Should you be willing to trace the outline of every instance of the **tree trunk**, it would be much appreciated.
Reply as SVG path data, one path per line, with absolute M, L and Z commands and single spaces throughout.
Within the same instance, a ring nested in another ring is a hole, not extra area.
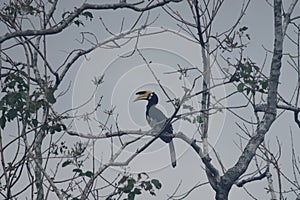
M 38 167 L 37 163 L 34 170 L 35 176 L 35 183 L 37 191 L 37 200 L 44 200 L 43 180 L 43 176 L 40 167 L 43 166 L 42 153 L 41 147 L 42 147 L 43 140 L 45 136 L 45 133 L 42 131 L 40 131 L 36 134 L 35 139 L 34 151 L 35 153 L 36 161 L 39 165 Z
M 233 183 L 230 179 L 227 179 L 223 177 L 222 176 L 220 182 L 219 182 L 214 186 L 218 186 L 214 188 L 214 189 L 216 193 L 215 199 L 218 200 L 227 200 L 228 198 L 229 193 L 232 187 Z
M 216 196 L 215 199 L 218 200 L 228 200 L 229 190 L 221 188 L 216 192 Z

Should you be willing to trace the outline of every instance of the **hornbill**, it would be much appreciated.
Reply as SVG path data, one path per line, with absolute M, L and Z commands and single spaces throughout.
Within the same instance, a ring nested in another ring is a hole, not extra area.
M 169 144 L 170 155 L 171 159 L 172 166 L 175 167 L 176 165 L 176 158 L 174 144 L 172 139 L 174 138 L 166 136 L 162 135 L 165 133 L 172 134 L 173 132 L 173 128 L 171 124 L 165 124 L 167 118 L 163 113 L 163 112 L 156 107 L 156 106 L 158 102 L 158 96 L 153 91 L 149 90 L 143 90 L 145 91 L 140 91 L 136 93 L 137 96 L 134 101 L 143 100 L 147 100 L 148 102 L 147 106 L 146 107 L 146 119 L 151 128 L 156 128 L 154 129 L 161 132 L 159 136 L 163 141 Z

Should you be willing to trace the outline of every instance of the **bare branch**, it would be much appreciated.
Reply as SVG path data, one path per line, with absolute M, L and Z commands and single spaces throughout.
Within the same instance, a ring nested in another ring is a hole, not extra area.
M 112 10 L 125 8 L 139 12 L 143 12 L 149 10 L 166 5 L 167 4 L 173 2 L 177 3 L 183 1 L 181 0 L 165 0 L 163 1 L 155 4 L 140 8 L 141 7 L 137 7 L 137 4 L 141 4 L 142 2 L 130 4 L 125 2 L 118 3 L 112 4 L 94 4 L 84 3 L 81 7 L 74 10 L 70 15 L 55 26 L 47 29 L 35 30 L 27 30 L 23 31 L 23 30 L 10 33 L 6 33 L 6 34 L 0 37 L 0 43 L 2 43 L 7 40 L 18 37 L 23 36 L 28 36 L 49 35 L 56 34 L 64 30 L 67 26 L 71 24 L 73 20 L 86 10 L 105 10 L 112 9 Z

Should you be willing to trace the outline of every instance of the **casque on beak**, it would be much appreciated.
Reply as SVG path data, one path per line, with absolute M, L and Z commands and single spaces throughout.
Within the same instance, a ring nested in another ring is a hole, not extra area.
M 148 100 L 149 93 L 150 94 L 154 92 L 150 90 L 143 90 L 145 91 L 140 91 L 135 94 L 137 95 L 136 98 L 135 97 L 134 102 L 141 100 Z

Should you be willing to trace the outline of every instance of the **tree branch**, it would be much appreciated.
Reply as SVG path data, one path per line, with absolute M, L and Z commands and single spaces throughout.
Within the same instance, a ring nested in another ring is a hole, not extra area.
M 267 101 L 267 105 L 266 110 L 261 123 L 257 126 L 256 133 L 249 141 L 238 160 L 236 164 L 225 173 L 221 178 L 221 185 L 224 185 L 228 190 L 228 192 L 237 179 L 246 171 L 259 146 L 264 140 L 264 136 L 268 131 L 274 121 L 276 117 L 277 101 L 277 96 L 278 86 L 280 74 L 283 42 L 282 17 L 281 13 L 282 1 L 280 0 L 274 0 L 274 17 L 275 21 L 274 23 L 275 31 L 275 35 L 273 55 L 271 66 L 269 83 L 269 87 Z
M 31 36 L 46 35 L 50 35 L 58 33 L 62 31 L 73 22 L 73 20 L 86 10 L 105 10 L 112 9 L 112 10 L 125 8 L 139 12 L 142 12 L 150 10 L 155 8 L 160 7 L 172 2 L 180 2 L 183 0 L 165 0 L 152 5 L 148 5 L 145 7 L 137 7 L 137 5 L 143 3 L 141 2 L 132 4 L 121 2 L 122 3 L 108 4 L 94 4 L 84 3 L 81 7 L 76 9 L 67 17 L 60 22 L 55 26 L 46 29 L 34 30 L 14 31 L 16 32 L 7 33 L 0 37 L 0 43 L 4 43 L 3 42 L 12 38 L 23 36 Z
M 270 169 L 266 168 L 265 172 L 257 176 L 250 177 L 246 179 L 240 181 L 235 184 L 239 187 L 242 187 L 246 184 L 254 181 L 261 180 L 266 177 L 267 177 L 268 172 L 269 174 L 269 170 Z

